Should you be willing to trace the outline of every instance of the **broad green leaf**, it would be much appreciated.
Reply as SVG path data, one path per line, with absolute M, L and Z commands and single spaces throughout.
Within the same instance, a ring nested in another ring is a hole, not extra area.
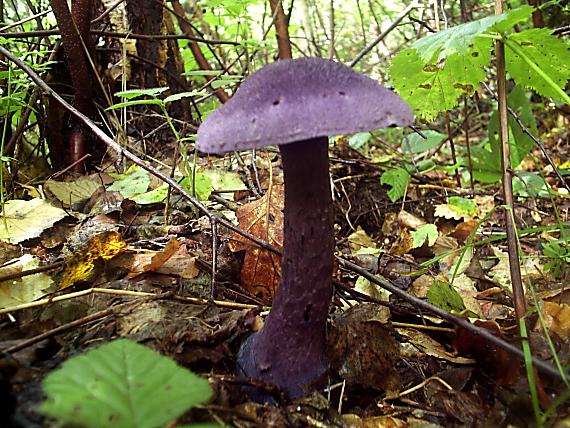
M 495 110 L 491 115 L 488 127 L 488 147 L 474 147 L 472 151 L 473 157 L 473 168 L 474 176 L 477 180 L 485 182 L 496 182 L 500 180 L 501 174 L 501 159 L 499 139 L 498 113 Z M 509 134 L 509 141 L 511 157 L 511 167 L 515 168 L 521 163 L 531 150 L 533 146 L 533 141 L 522 129 L 517 121 L 509 114 L 508 118 Z M 538 132 L 536 122 L 526 91 L 520 86 L 515 86 L 508 96 L 508 106 L 515 111 L 522 122 L 535 136 Z
M 521 85 L 534 90 L 541 95 L 555 100 L 564 101 L 559 92 L 550 85 L 544 78 L 542 74 L 547 75 L 552 82 L 560 88 L 564 88 L 570 78 L 570 51 L 568 42 L 551 34 L 552 29 L 533 29 L 509 35 L 506 45 L 506 66 L 508 71 L 517 84 Z M 523 55 L 536 66 L 536 70 L 524 60 Z M 517 51 L 513 50 L 510 43 L 514 44 Z
M 155 97 L 161 94 L 169 89 L 169 87 L 157 87 L 159 88 L 137 89 L 133 89 L 122 91 L 115 93 L 115 96 L 124 98 L 129 99 L 137 98 L 143 96 Z
M 512 27 L 520 23 L 528 20 L 532 14 L 533 10 L 533 7 L 529 5 L 524 5 L 520 7 L 509 11 L 501 16 L 506 15 L 506 19 L 501 20 L 494 24 L 492 30 L 502 33 L 504 33 L 512 30 Z
M 434 63 L 443 60 L 449 56 L 454 54 L 467 55 L 471 49 L 475 37 L 484 33 L 493 25 L 507 18 L 507 14 L 501 14 L 503 15 L 491 16 L 467 23 L 456 26 L 422 38 L 413 43 L 412 47 L 417 51 L 425 62 Z
M 157 203 L 164 201 L 168 194 L 168 186 L 165 182 L 164 184 L 150 191 L 132 196 L 129 198 L 136 203 L 142 205 L 152 204 Z
M 434 280 L 427 293 L 427 298 L 430 303 L 440 308 L 449 312 L 452 311 L 460 312 L 465 310 L 465 305 L 459 293 L 447 282 L 439 280 Z
M 394 202 L 402 198 L 405 194 L 408 185 L 411 179 L 410 174 L 403 168 L 394 168 L 396 169 L 389 170 L 383 173 L 381 177 L 381 184 L 386 184 L 392 187 L 388 192 L 388 195 L 392 202 Z
M 424 138 L 420 135 L 416 133 L 412 133 L 406 136 L 406 138 L 402 145 L 402 149 L 406 152 L 411 153 L 422 153 L 440 145 L 447 136 L 436 131 L 428 130 L 422 131 L 422 132 L 426 138 Z
M 477 39 L 472 42 L 472 45 L 467 54 L 453 54 L 438 63 L 426 63 L 415 49 L 405 49 L 394 57 L 390 70 L 391 77 L 396 90 L 409 104 L 418 116 L 428 121 L 434 119 L 438 113 L 451 109 L 457 105 L 459 98 L 462 94 L 471 95 L 485 78 L 485 68 L 490 62 L 491 39 Z
M 131 196 L 140 194 L 146 192 L 150 183 L 150 177 L 148 172 L 136 165 L 133 165 L 126 174 L 116 175 L 112 175 L 119 178 L 106 189 L 109 191 L 118 191 L 123 197 L 128 198 Z
M 456 212 L 470 216 L 475 216 L 477 212 L 477 205 L 473 200 L 457 196 L 450 196 L 448 199 L 448 205 L 453 208 Z
M 419 227 L 416 231 L 412 231 L 411 235 L 413 239 L 413 243 L 412 248 L 418 248 L 422 246 L 427 239 L 428 246 L 433 246 L 438 237 L 438 231 L 437 227 L 433 224 L 426 224 Z
M 195 185 L 193 185 L 193 181 L 191 176 L 186 177 L 179 183 L 191 193 L 195 192 L 195 196 L 200 200 L 207 200 L 209 197 L 213 189 L 212 184 L 212 180 L 207 175 L 200 172 L 195 173 Z
M 510 29 L 518 23 L 527 20 L 532 13 L 533 7 L 526 5 L 521 7 L 499 15 L 495 15 L 483 18 L 453 27 L 430 35 L 422 38 L 413 43 L 412 47 L 416 49 L 424 61 L 434 63 L 442 60 L 451 55 L 455 54 L 468 55 L 475 37 L 485 34 L 491 28 L 496 31 L 503 32 Z
M 539 175 L 537 173 L 525 171 L 518 171 L 516 175 L 513 179 L 513 192 L 517 195 L 525 197 L 548 197 L 550 193 L 550 187 L 546 181 Z
M 127 340 L 119 339 L 66 361 L 61 368 L 49 374 L 42 383 L 47 398 L 40 408 L 43 414 L 58 419 L 61 423 L 90 428 L 159 428 L 177 418 L 190 408 L 209 399 L 213 393 L 207 381 L 179 366 L 173 361 L 143 346 Z
M 462 197 L 453 196 L 448 198 L 448 203 L 444 204 L 437 204 L 435 207 L 435 211 L 434 215 L 437 217 L 443 217 L 443 218 L 460 220 L 466 218 L 471 218 L 476 216 L 477 212 L 477 206 L 473 201 Z

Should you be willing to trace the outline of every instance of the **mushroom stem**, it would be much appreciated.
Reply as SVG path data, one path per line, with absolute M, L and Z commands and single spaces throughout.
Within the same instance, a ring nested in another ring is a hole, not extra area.
M 333 223 L 333 210 L 329 177 L 328 152 L 328 137 L 320 137 L 280 146 L 285 179 L 284 244 L 280 285 L 271 310 L 262 329 L 243 343 L 238 356 L 238 365 L 243 375 L 267 381 L 279 386 L 293 398 L 302 395 L 323 378 L 328 368 L 325 350 L 325 339 L 326 321 L 332 293 L 333 254 L 334 248 Z

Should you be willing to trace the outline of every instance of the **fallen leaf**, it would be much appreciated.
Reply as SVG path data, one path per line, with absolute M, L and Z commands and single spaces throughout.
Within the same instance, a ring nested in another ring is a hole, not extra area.
M 388 394 L 394 394 L 400 387 L 400 376 L 395 364 L 400 359 L 399 350 L 400 346 L 392 334 L 392 329 L 387 322 L 390 315 L 387 308 L 373 304 L 360 304 L 350 309 L 336 319 L 328 337 L 329 349 L 328 353 L 333 369 L 350 385 L 357 385 L 385 390 Z
M 544 317 L 545 324 L 549 330 L 553 332 L 562 339 L 567 339 L 570 334 L 570 307 L 566 304 L 560 304 L 553 302 L 544 302 L 542 309 Z
M 458 327 L 454 344 L 456 348 L 461 354 L 474 356 L 481 365 L 495 376 L 494 380 L 499 384 L 504 385 L 511 385 L 519 378 L 520 363 L 513 355 L 491 343 L 487 340 L 465 329 Z M 484 328 L 491 331 L 497 336 L 504 339 L 499 326 L 495 321 L 489 321 L 477 320 L 473 323 L 480 328 Z
M 410 356 L 410 357 L 418 355 L 425 358 L 425 354 L 451 362 L 458 364 L 470 364 L 474 363 L 474 360 L 470 358 L 461 357 L 446 350 L 444 346 L 426 334 L 415 329 L 407 328 L 396 328 L 396 331 L 401 335 L 406 338 L 407 342 L 415 348 L 413 350 L 408 347 L 403 346 L 403 350 L 401 352 L 403 357 Z M 417 352 L 418 349 L 421 352 Z
M 162 251 L 152 254 L 144 253 L 132 255 L 130 266 L 128 269 L 130 269 L 129 278 L 134 278 L 144 273 L 153 272 L 164 275 L 169 275 L 178 277 L 184 279 L 192 279 L 197 277 L 200 273 L 196 262 L 197 258 L 188 253 L 186 246 L 181 244 L 176 240 L 176 244 L 172 244 L 172 240 Z
M 163 250 L 155 253 L 150 257 L 150 261 L 142 266 L 142 271 L 136 272 L 132 272 L 128 275 L 129 279 L 134 277 L 145 272 L 150 272 L 158 270 L 161 267 L 173 256 L 180 247 L 180 242 L 176 238 L 172 238 L 168 243 Z
M 80 282 L 90 280 L 94 275 L 96 271 L 96 263 L 102 261 L 112 259 L 126 250 L 126 244 L 119 233 L 115 231 L 106 231 L 91 237 L 86 247 L 74 255 L 66 264 L 62 279 L 58 286 L 57 290 L 61 290 Z
M 36 273 L 38 274 L 23 276 L 19 278 L 0 282 L 0 308 L 7 308 L 31 302 L 44 296 L 50 292 L 48 290 L 53 283 L 52 278 L 44 273 Z M 10 275 L 33 269 L 39 267 L 39 259 L 29 254 L 26 254 L 18 259 L 14 260 L 6 266 L 0 268 L 0 276 Z
M 238 234 L 233 234 L 233 241 L 228 245 L 231 251 L 245 251 L 245 256 L 240 275 L 241 284 L 249 293 L 269 302 L 273 299 L 280 280 L 281 265 L 280 256 L 258 247 L 250 241 Z M 240 228 L 269 243 L 280 249 L 283 245 L 283 222 L 284 186 L 274 184 L 263 197 L 253 202 L 244 205 L 238 209 L 236 213 Z
M 98 188 L 102 186 L 102 182 L 100 178 L 96 176 L 82 176 L 73 181 L 63 181 L 48 180 L 44 186 L 60 201 L 67 206 L 74 206 L 86 202 Z
M 5 203 L 3 215 L 0 218 L 0 240 L 14 244 L 22 242 L 29 239 L 38 237 L 43 231 L 53 226 L 53 224 L 67 216 L 67 213 L 63 210 L 53 206 L 43 199 L 36 198 L 28 201 L 24 200 L 12 200 Z

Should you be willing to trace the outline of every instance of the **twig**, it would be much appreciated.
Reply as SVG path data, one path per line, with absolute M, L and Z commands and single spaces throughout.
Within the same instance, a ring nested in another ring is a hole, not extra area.
M 95 287 L 76 292 L 68 293 L 53 297 L 38 300 L 7 308 L 0 309 L 0 314 L 12 313 L 22 310 L 40 306 L 55 302 L 72 299 L 96 293 L 135 297 L 154 297 L 158 295 L 154 293 L 127 290 L 99 288 Z M 214 304 L 221 307 L 236 309 L 249 309 L 260 308 L 260 305 L 246 304 L 217 300 L 213 300 L 173 295 L 173 299 L 186 302 L 191 304 L 204 305 Z
M 526 305 L 522 281 L 520 262 L 514 218 L 513 178 L 514 172 L 511 166 L 510 154 L 507 101 L 506 78 L 505 53 L 504 43 L 497 39 L 495 47 L 497 78 L 498 115 L 499 123 L 499 138 L 501 162 L 502 181 L 503 195 L 506 207 L 505 214 L 505 222 L 507 237 L 508 255 L 514 306 L 517 322 L 525 317 L 526 310 Z M 495 5 L 496 15 L 502 13 L 502 4 L 500 0 L 496 0 Z
M 418 2 L 414 0 L 406 8 L 401 14 L 396 17 L 395 21 L 391 23 L 389 27 L 385 30 L 373 41 L 362 50 L 356 56 L 348 65 L 351 67 L 353 67 L 367 54 L 379 43 L 401 22 L 411 11 L 419 6 Z
M 64 261 L 47 265 L 41 266 L 37 268 L 26 270 L 5 275 L 0 275 L 0 283 L 7 281 L 21 278 L 27 276 L 55 269 L 63 265 Z
M 143 34 L 118 32 L 102 31 L 95 29 L 91 29 L 90 33 L 100 36 L 135 39 L 146 40 L 186 39 L 201 43 L 204 43 L 214 45 L 225 45 L 240 46 L 242 43 L 230 41 L 212 40 L 196 37 L 184 34 Z M 60 31 L 56 29 L 50 30 L 41 30 L 22 32 L 1 33 L 3 38 L 18 38 L 39 37 L 43 37 L 55 35 L 59 35 Z

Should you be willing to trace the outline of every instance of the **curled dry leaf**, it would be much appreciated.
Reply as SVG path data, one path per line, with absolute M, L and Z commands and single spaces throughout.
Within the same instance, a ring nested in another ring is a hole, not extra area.
M 281 261 L 279 256 L 266 250 L 260 248 L 238 234 L 234 234 L 229 246 L 232 252 L 245 251 L 245 256 L 241 271 L 241 285 L 250 293 L 267 301 L 271 301 L 279 284 L 281 268 Z M 244 205 L 238 209 L 236 214 L 241 228 L 279 248 L 283 247 L 283 221 L 284 189 L 283 185 L 272 185 L 264 196 L 253 202 Z

